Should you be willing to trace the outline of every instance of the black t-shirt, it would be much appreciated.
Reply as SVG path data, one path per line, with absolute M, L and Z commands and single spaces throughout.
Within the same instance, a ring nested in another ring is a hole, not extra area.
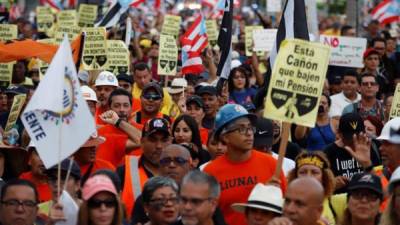
M 288 141 L 285 157 L 290 159 L 295 160 L 295 159 L 300 152 L 301 152 L 301 148 L 295 143 Z M 272 146 L 272 151 L 278 154 L 279 154 L 279 149 L 280 143 L 281 141 L 280 141 Z
M 204 117 L 202 121 L 202 126 L 207 129 L 213 129 L 214 127 L 215 118 L 210 118 Z
M 364 169 L 361 164 L 357 162 L 355 158 L 351 156 L 351 154 L 345 149 L 336 145 L 336 142 L 331 144 L 327 145 L 324 151 L 328 158 L 330 162 L 332 171 L 336 178 L 338 176 L 343 176 L 351 179 L 353 175 L 361 173 L 365 170 Z M 371 149 L 371 160 L 373 165 L 376 166 L 380 164 L 378 155 L 376 155 L 376 152 Z M 347 191 L 347 187 L 343 188 L 339 189 L 334 193 L 343 193 Z

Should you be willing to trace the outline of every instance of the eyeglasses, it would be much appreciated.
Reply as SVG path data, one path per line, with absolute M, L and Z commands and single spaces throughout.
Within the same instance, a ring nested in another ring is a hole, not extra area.
M 178 156 L 179 157 L 167 157 L 160 159 L 160 165 L 162 166 L 166 166 L 171 164 L 171 162 L 174 162 L 175 165 L 182 166 L 188 162 L 188 160 Z
M 32 208 L 36 206 L 37 206 L 37 202 L 29 200 L 19 201 L 21 200 L 12 199 L 11 200 L 3 201 L 1 201 L 2 204 L 6 206 L 11 207 L 17 208 L 19 206 L 23 206 L 25 208 Z
M 100 199 L 90 199 L 88 202 L 88 207 L 91 208 L 99 208 L 104 204 L 107 208 L 111 208 L 116 206 L 117 205 L 117 201 L 114 199 L 98 200 Z
M 368 201 L 375 201 L 379 199 L 379 195 L 375 193 L 362 191 L 355 191 L 350 194 L 351 197 L 357 200 L 361 200 L 365 197 L 367 200 Z
M 210 198 L 190 198 L 182 197 L 181 195 L 180 200 L 180 202 L 185 205 L 189 203 L 194 206 L 199 206 L 205 202 L 206 201 L 208 201 L 212 199 Z
M 361 82 L 361 85 L 364 86 L 374 86 L 378 84 L 375 82 Z
M 175 205 L 176 204 L 179 202 L 179 198 L 177 197 L 173 197 L 171 198 L 155 198 L 150 200 L 150 204 L 155 207 L 159 207 L 160 208 L 161 206 L 165 206 L 170 202 Z
M 160 95 L 156 94 L 147 94 L 143 95 L 143 98 L 147 100 L 151 100 L 156 101 L 161 99 L 162 97 Z
M 228 128 L 226 132 L 224 133 L 228 133 L 238 131 L 239 134 L 244 135 L 250 133 L 250 134 L 254 134 L 256 132 L 256 128 L 252 126 L 247 127 L 241 126 L 239 127 Z

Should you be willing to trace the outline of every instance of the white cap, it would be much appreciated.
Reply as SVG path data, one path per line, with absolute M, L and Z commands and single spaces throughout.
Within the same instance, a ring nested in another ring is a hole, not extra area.
M 113 86 L 118 87 L 118 81 L 115 75 L 112 73 L 108 71 L 102 71 L 98 76 L 95 82 L 95 86 Z
M 184 90 L 187 86 L 187 81 L 183 78 L 175 78 L 172 80 L 171 87 L 168 88 L 168 92 L 171 94 L 175 94 L 183 92 Z
M 399 182 L 400 180 L 400 167 L 396 167 L 398 168 L 396 169 L 395 170 L 392 174 L 390 178 L 389 186 L 388 189 L 390 194 L 393 193 L 394 184 Z
M 400 144 L 400 117 L 396 117 L 388 121 L 384 126 L 382 130 L 381 135 L 376 139 L 382 141 L 384 140 L 389 142 L 393 144 Z
M 85 85 L 80 87 L 82 88 L 80 89 L 83 97 L 86 101 L 93 101 L 98 102 L 96 94 L 94 90 L 89 87 Z
M 242 63 L 237 59 L 233 59 L 235 60 L 232 60 L 231 65 L 231 70 L 237 67 L 241 66 Z
M 239 59 L 240 55 L 237 51 L 232 51 L 231 56 L 232 60 L 237 59 Z
M 79 79 L 80 80 L 86 83 L 88 83 L 89 79 L 89 75 L 87 71 L 83 70 L 79 71 L 78 75 L 77 75 Z

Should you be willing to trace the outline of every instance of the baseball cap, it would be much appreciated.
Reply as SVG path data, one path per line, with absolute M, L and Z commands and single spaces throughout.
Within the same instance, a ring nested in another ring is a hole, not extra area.
M 341 117 L 339 121 L 339 130 L 346 139 L 351 139 L 355 133 L 356 134 L 366 131 L 365 130 L 365 128 L 364 123 L 362 118 L 359 114 L 355 113 L 348 113 L 341 116 Z
M 98 102 L 97 97 L 95 91 L 88 86 L 84 85 L 85 86 L 81 86 L 81 91 L 83 98 L 87 101 L 91 101 Z
M 348 190 L 351 194 L 351 192 L 359 189 L 368 189 L 380 195 L 380 199 L 383 196 L 382 185 L 378 176 L 370 173 L 358 173 L 360 174 L 355 174 L 350 181 L 348 188 Z
M 163 91 L 159 84 L 158 84 L 154 82 L 151 82 L 147 84 L 143 87 L 142 92 L 142 96 L 146 94 L 148 91 L 152 89 L 156 91 L 157 93 L 158 94 L 163 97 Z
M 114 74 L 108 71 L 102 71 L 98 76 L 96 80 L 95 81 L 95 86 L 112 86 L 119 87 L 118 82 Z
M 217 96 L 217 91 L 216 87 L 212 86 L 201 86 L 197 91 L 196 95 L 200 96 L 204 94 L 208 94 L 212 95 Z
M 96 175 L 94 176 L 89 178 L 84 184 L 82 190 L 82 198 L 87 201 L 88 200 L 95 195 L 100 192 L 106 191 L 111 193 L 115 195 L 116 196 L 118 195 L 115 187 L 111 179 L 105 175 Z
M 81 179 L 81 172 L 80 168 L 76 162 L 73 160 L 68 158 L 64 160 L 63 160 L 60 165 L 60 170 L 66 172 L 69 170 L 70 165 L 71 163 L 70 175 L 74 177 L 79 180 Z M 46 174 L 51 175 L 58 171 L 58 165 L 55 165 L 46 171 Z
M 5 90 L 5 94 L 12 94 L 16 95 L 21 94 L 26 94 L 28 93 L 28 89 L 25 87 L 21 85 L 11 85 Z
M 127 82 L 131 84 L 133 84 L 133 77 L 129 75 L 125 74 L 120 74 L 118 75 L 117 76 L 117 80 L 119 81 L 121 80 Z
M 363 55 L 363 59 L 364 59 L 373 54 L 375 54 L 379 55 L 378 51 L 373 48 L 370 48 L 366 49 Z
M 268 148 L 272 146 L 273 140 L 273 124 L 271 120 L 262 117 L 258 117 L 255 125 L 256 129 L 256 131 L 254 135 L 254 147 L 262 147 L 266 146 Z
M 157 132 L 161 132 L 165 134 L 166 136 L 170 136 L 169 122 L 166 119 L 162 118 L 153 118 L 145 123 L 145 124 L 142 131 L 142 137 L 147 137 Z
M 400 144 L 400 132 L 399 134 L 400 128 L 400 117 L 396 117 L 388 121 L 384 126 L 382 130 L 381 135 L 376 139 L 382 141 L 387 141 L 393 144 Z
M 198 95 L 194 95 L 189 97 L 186 99 L 186 106 L 191 105 L 189 104 L 194 103 L 201 108 L 204 108 L 204 103 L 201 97 L 197 96 Z
M 171 94 L 175 94 L 183 92 L 184 90 L 187 86 L 187 81 L 183 78 L 175 78 L 172 80 L 171 87 L 168 88 L 168 92 Z

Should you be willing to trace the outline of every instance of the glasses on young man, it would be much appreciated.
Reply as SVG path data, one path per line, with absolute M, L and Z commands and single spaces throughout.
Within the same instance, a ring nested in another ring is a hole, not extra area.
M 162 97 L 160 95 L 156 94 L 147 94 L 143 95 L 143 98 L 147 100 L 158 101 L 156 100 L 161 100 Z

